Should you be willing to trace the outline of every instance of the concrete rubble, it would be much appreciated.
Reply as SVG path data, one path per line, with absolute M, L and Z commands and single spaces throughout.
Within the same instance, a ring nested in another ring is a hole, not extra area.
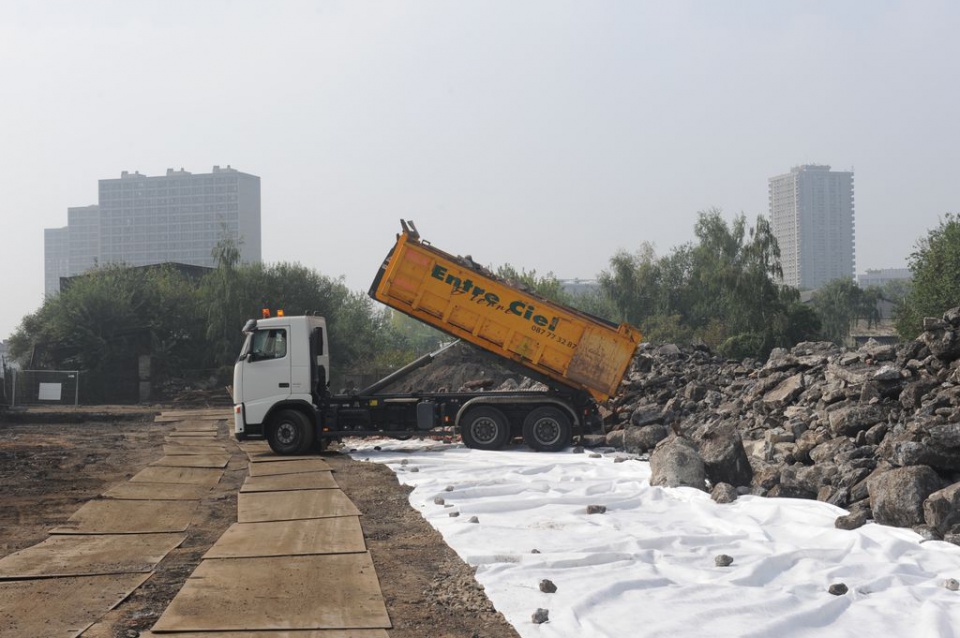
M 690 486 L 712 491 L 719 502 L 729 502 L 738 494 L 818 499 L 850 511 L 836 525 L 849 530 L 870 520 L 883 524 L 913 528 L 925 537 L 960 543 L 960 307 L 924 324 L 925 332 L 916 340 L 893 346 L 871 341 L 853 351 L 823 342 L 804 342 L 791 349 L 774 349 L 767 361 L 727 361 L 702 348 L 642 344 L 617 396 L 605 404 L 606 437 L 587 437 L 586 444 L 603 444 L 650 457 L 653 485 Z

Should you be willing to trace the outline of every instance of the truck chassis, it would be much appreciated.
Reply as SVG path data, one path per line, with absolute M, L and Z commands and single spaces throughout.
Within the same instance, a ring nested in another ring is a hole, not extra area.
M 458 431 L 465 445 L 475 449 L 495 450 L 520 437 L 531 448 L 540 451 L 557 451 L 569 446 L 573 438 L 598 425 L 600 421 L 596 405 L 588 395 L 575 396 L 549 392 L 530 392 L 434 393 L 330 396 L 320 399 L 318 407 L 299 402 L 279 403 L 265 420 L 260 432 L 250 427 L 244 437 L 264 436 L 277 454 L 303 454 L 319 446 L 322 450 L 330 441 L 350 437 L 384 436 L 401 439 L 435 434 L 443 429 Z

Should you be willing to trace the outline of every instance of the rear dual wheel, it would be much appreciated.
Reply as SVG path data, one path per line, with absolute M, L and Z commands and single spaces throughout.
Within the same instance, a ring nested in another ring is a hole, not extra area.
M 572 422 L 570 416 L 560 409 L 553 407 L 540 407 L 530 412 L 523 422 L 523 438 L 528 447 L 537 451 L 552 452 L 561 450 L 569 446 L 572 438 Z
M 507 418 L 499 409 L 488 406 L 480 406 L 471 409 L 462 417 L 460 427 L 462 441 L 466 447 L 484 450 L 494 450 L 502 448 L 509 441 L 510 427 Z

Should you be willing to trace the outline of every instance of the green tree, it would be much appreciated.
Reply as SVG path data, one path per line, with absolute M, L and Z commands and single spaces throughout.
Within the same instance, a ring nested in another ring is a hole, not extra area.
M 639 326 L 648 317 L 661 313 L 660 300 L 663 290 L 660 280 L 660 267 L 652 244 L 645 243 L 634 253 L 620 250 L 609 259 L 609 269 L 600 273 L 598 280 L 602 292 L 609 300 L 616 314 L 615 320 Z
M 789 312 L 789 305 L 795 292 L 776 283 L 782 275 L 779 248 L 768 221 L 760 215 L 753 226 L 748 226 L 744 215 L 739 215 L 728 225 L 715 208 L 700 214 L 695 230 L 697 241 L 691 249 L 690 263 L 689 316 L 688 322 L 707 345 L 718 348 L 728 356 L 744 356 L 765 357 L 774 346 L 789 345 L 789 335 L 801 328 L 791 323 L 800 317 Z M 721 336 L 726 336 L 722 344 L 714 341 Z
M 557 302 L 567 304 L 572 297 L 565 292 L 559 279 L 551 272 L 541 276 L 534 270 L 518 269 L 508 263 L 498 267 L 495 272 L 496 276 L 528 291 Z
M 939 317 L 947 310 L 960 304 L 960 220 L 955 214 L 946 214 L 937 227 L 929 231 L 927 236 L 918 240 L 909 262 L 913 276 L 911 288 L 904 301 L 895 311 L 896 326 L 901 339 L 914 339 L 922 330 L 922 322 L 925 317 Z
M 389 316 L 388 322 L 391 333 L 392 344 L 391 348 L 401 360 L 396 363 L 401 365 L 407 363 L 415 358 L 435 351 L 440 348 L 442 343 L 453 339 L 425 323 L 393 310 L 386 310 Z
M 89 400 L 109 397 L 116 386 L 136 382 L 138 358 L 141 354 L 151 354 L 158 374 L 200 366 L 202 359 L 201 316 L 198 310 L 197 286 L 173 268 L 129 268 L 121 266 L 106 266 L 72 279 L 59 294 L 47 299 L 39 310 L 23 319 L 11 342 L 13 355 L 22 362 L 50 369 L 79 369 L 88 373 L 82 377 Z
M 788 300 L 783 318 L 784 323 L 775 328 L 776 332 L 782 336 L 782 340 L 775 344 L 778 347 L 790 347 L 804 341 L 819 339 L 822 329 L 822 324 L 819 316 L 811 306 L 803 303 L 798 299 Z
M 224 365 L 237 351 L 239 337 L 238 322 L 242 326 L 245 302 L 248 295 L 243 292 L 240 270 L 240 245 L 224 232 L 212 251 L 216 266 L 215 270 L 204 279 L 201 293 L 207 310 L 206 335 L 209 361 L 212 365 Z
M 600 318 L 613 322 L 618 322 L 618 314 L 611 299 L 598 287 L 596 290 L 573 294 L 568 304 L 581 311 Z
M 81 369 L 87 373 L 81 377 L 95 384 L 85 390 L 86 400 L 95 401 L 106 397 L 114 387 L 137 380 L 138 355 L 151 355 L 153 381 L 217 370 L 226 384 L 242 340 L 241 328 L 248 319 L 260 317 L 262 307 L 297 315 L 312 312 L 327 316 L 332 358 L 331 382 L 338 383 L 338 376 L 349 372 L 375 370 L 390 358 L 396 344 L 388 310 L 375 306 L 365 294 L 350 291 L 340 279 L 332 279 L 298 264 L 241 264 L 228 241 L 219 245 L 218 267 L 199 280 L 189 278 L 172 268 L 130 268 L 112 265 L 73 279 L 61 293 L 47 299 L 41 308 L 25 317 L 10 341 L 13 356 L 44 368 Z
M 694 231 L 695 241 L 676 248 L 664 257 L 657 258 L 648 244 L 635 253 L 619 251 L 610 261 L 610 268 L 599 275 L 601 290 L 615 310 L 615 318 L 639 325 L 647 338 L 704 343 L 730 356 L 765 356 L 772 347 L 793 345 L 797 339 L 814 338 L 818 328 L 817 319 L 799 305 L 797 292 L 776 282 L 782 277 L 779 248 L 768 221 L 759 216 L 752 227 L 741 214 L 728 223 L 718 209 L 700 212 Z
M 864 314 L 865 305 L 863 292 L 850 278 L 841 278 L 830 281 L 812 294 L 811 303 L 818 315 L 821 322 L 822 337 L 839 345 L 844 344 L 857 320 Z M 876 299 L 872 305 L 876 308 Z
M 887 301 L 892 303 L 896 307 L 900 306 L 908 297 L 913 284 L 910 279 L 896 279 L 885 282 L 881 287 L 882 298 Z
M 858 309 L 858 319 L 865 321 L 868 328 L 879 326 L 882 319 L 880 308 L 880 303 L 884 300 L 884 296 L 882 288 L 878 286 L 869 286 L 861 290 Z

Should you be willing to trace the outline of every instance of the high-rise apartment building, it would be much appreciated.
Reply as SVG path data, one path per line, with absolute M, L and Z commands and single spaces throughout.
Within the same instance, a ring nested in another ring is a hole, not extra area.
M 100 259 L 100 221 L 99 208 L 96 204 L 90 206 L 68 208 L 68 259 L 69 269 L 75 274 L 83 272 L 97 266 Z
M 46 230 L 47 270 L 45 278 L 45 293 L 59 291 L 59 277 L 77 275 L 98 265 L 121 263 L 134 266 L 171 262 L 202 266 L 214 266 L 213 247 L 224 236 L 239 242 L 241 262 L 259 261 L 261 257 L 261 223 L 260 178 L 229 167 L 214 166 L 212 173 L 194 174 L 186 171 L 169 169 L 164 176 L 149 176 L 123 171 L 119 179 L 99 180 L 98 205 L 68 209 L 68 227 Z
M 769 178 L 769 199 L 771 226 L 780 248 L 784 284 L 803 289 L 815 289 L 834 279 L 853 277 L 855 255 L 853 172 L 833 171 L 827 165 L 803 165 L 792 169 L 790 173 Z
M 71 275 L 69 268 L 69 242 L 68 227 L 44 229 L 44 273 L 45 293 L 50 294 L 59 290 L 59 281 L 60 277 Z

